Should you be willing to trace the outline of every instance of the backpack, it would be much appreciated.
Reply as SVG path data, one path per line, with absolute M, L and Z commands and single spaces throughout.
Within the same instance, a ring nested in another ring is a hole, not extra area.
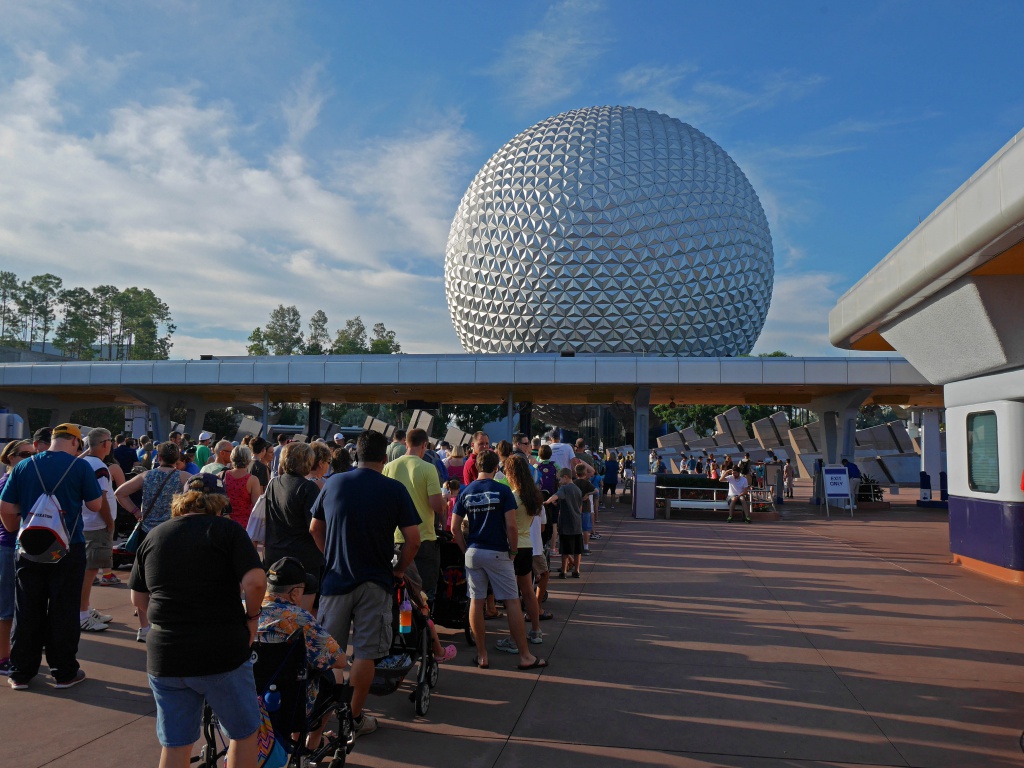
M 540 477 L 538 485 L 541 490 L 553 495 L 557 490 L 558 485 L 557 478 L 557 470 L 555 465 L 551 460 L 537 463 L 536 468 Z
M 47 490 L 41 476 L 35 457 L 31 460 L 43 492 L 36 500 L 22 524 L 17 539 L 21 557 L 33 562 L 52 564 L 61 561 L 67 554 L 74 531 L 69 534 L 65 522 L 65 514 L 54 494 L 79 458 L 75 457 L 51 492 Z

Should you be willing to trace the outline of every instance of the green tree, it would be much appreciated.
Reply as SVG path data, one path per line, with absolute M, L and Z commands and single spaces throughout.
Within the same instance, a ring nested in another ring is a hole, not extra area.
M 0 342 L 9 343 L 17 342 L 18 336 L 22 329 L 22 325 L 18 299 L 21 288 L 16 273 L 7 271 L 0 271 Z
M 33 330 L 38 332 L 42 343 L 41 351 L 45 353 L 47 337 L 55 326 L 57 309 L 59 303 L 62 284 L 62 279 L 50 273 L 34 276 L 27 282 L 34 302 L 33 312 L 34 319 Z
M 116 300 L 121 292 L 115 285 L 101 285 L 92 289 L 92 306 L 98 329 L 98 341 L 101 347 L 105 344 L 107 348 L 106 359 L 112 360 L 120 357 L 120 351 L 115 356 L 114 347 L 117 338 L 118 318 L 118 312 Z
M 270 354 L 261 328 L 257 327 L 252 331 L 247 340 L 249 343 L 247 346 L 247 355 L 254 356 L 266 356 Z
M 288 306 L 280 305 L 271 312 L 270 318 L 263 330 L 263 338 L 266 345 L 273 355 L 291 355 L 300 352 L 303 346 L 303 340 L 301 330 L 301 316 L 296 306 Z
M 872 404 L 863 406 L 859 409 L 857 421 L 856 425 L 857 429 L 865 429 L 870 427 L 882 425 L 899 419 L 899 417 L 895 412 L 891 406 Z
M 712 405 L 674 405 L 663 404 L 654 406 L 653 413 L 664 422 L 674 427 L 677 431 L 687 428 L 693 428 L 702 438 L 711 434 L 715 431 L 715 416 L 732 406 Z
M 401 348 L 396 339 L 396 333 L 387 329 L 383 323 L 379 322 L 374 325 L 373 330 L 373 334 L 368 351 L 371 354 L 393 354 L 401 352 Z
M 60 294 L 61 321 L 57 326 L 53 343 L 67 356 L 84 360 L 91 360 L 94 356 L 93 345 L 97 342 L 99 331 L 98 322 L 92 312 L 87 311 L 90 305 L 91 293 L 86 288 L 78 287 L 64 290 Z
M 114 300 L 118 323 L 117 342 L 123 360 L 142 359 L 168 359 L 171 347 L 170 337 L 177 328 L 171 322 L 169 307 L 148 288 L 131 287 L 119 293 Z M 164 332 L 161 336 L 160 325 L 164 325 Z
M 324 311 L 318 309 L 312 316 L 308 325 L 309 331 L 302 353 L 309 355 L 319 355 L 326 354 L 331 345 L 329 333 L 327 328 L 328 318 Z
M 366 326 L 359 315 L 346 321 L 345 327 L 337 331 L 335 339 L 331 349 L 331 354 L 342 355 L 349 355 L 366 354 L 368 350 Z

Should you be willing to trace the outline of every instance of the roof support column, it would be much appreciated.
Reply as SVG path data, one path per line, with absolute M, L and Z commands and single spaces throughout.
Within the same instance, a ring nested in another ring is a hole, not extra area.
M 920 501 L 939 500 L 941 487 L 940 476 L 944 470 L 942 462 L 940 428 L 941 415 L 939 409 L 923 409 L 917 412 L 920 417 L 920 433 L 919 442 L 921 453 L 921 470 L 922 474 L 920 492 Z
M 826 466 L 838 465 L 844 457 L 852 461 L 855 457 L 855 442 L 856 422 L 859 408 L 871 394 L 871 390 L 863 389 L 837 393 L 812 400 L 810 408 L 818 417 L 818 433 L 816 442 L 821 454 L 822 463 Z M 821 504 L 823 495 L 820 477 L 815 473 L 811 504 Z
M 640 519 L 655 519 L 655 477 L 650 474 L 649 459 L 649 432 L 650 388 L 641 386 L 636 392 L 633 403 L 635 412 L 634 425 L 634 458 L 633 517 Z
M 262 406 L 262 437 L 269 441 L 269 432 L 270 422 L 269 411 L 270 405 L 268 388 L 264 388 Z
M 508 428 L 507 439 L 515 447 L 513 436 L 516 430 L 513 423 L 514 419 L 515 409 L 514 394 L 512 390 L 508 390 L 506 401 L 507 407 L 507 418 Z
M 871 394 L 871 390 L 861 389 L 842 392 L 815 399 L 810 403 L 810 409 L 818 416 L 818 437 L 817 444 L 822 454 L 822 459 L 826 466 L 839 464 L 842 458 L 855 459 L 855 440 L 856 424 L 859 408 Z

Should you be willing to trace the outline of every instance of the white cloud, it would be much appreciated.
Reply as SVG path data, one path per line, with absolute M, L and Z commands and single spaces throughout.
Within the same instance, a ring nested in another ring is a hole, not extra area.
M 321 109 L 327 96 L 318 87 L 318 79 L 322 70 L 321 64 L 306 68 L 302 76 L 292 89 L 282 106 L 282 110 L 288 129 L 289 142 L 294 145 L 300 144 L 307 134 L 316 127 Z
M 743 87 L 721 81 L 721 75 L 702 75 L 700 68 L 692 64 L 682 64 L 674 66 L 653 66 L 640 64 L 618 75 L 616 83 L 621 94 L 638 106 L 643 106 L 694 124 L 709 125 L 725 122 L 745 112 L 767 110 L 780 104 L 797 100 L 810 93 L 824 82 L 824 78 L 816 75 L 804 75 L 786 70 L 759 74 Z
M 172 89 L 154 95 L 151 103 L 119 103 L 107 107 L 107 128 L 90 136 L 79 135 L 64 124 L 77 105 L 61 98 L 61 85 L 68 72 L 43 54 L 31 54 L 27 75 L 0 87 L 0 260 L 24 279 L 50 270 L 69 284 L 91 287 L 103 283 L 149 287 L 169 305 L 178 327 L 173 355 L 244 353 L 244 339 L 278 303 L 297 305 L 305 319 L 322 307 L 336 326 L 358 313 L 369 323 L 384 320 L 408 351 L 457 351 L 458 345 L 447 314 L 441 275 L 448 224 L 462 190 L 454 188 L 472 139 L 451 115 L 416 132 L 365 143 L 359 153 L 342 153 L 326 179 L 293 143 L 314 125 L 318 98 L 313 79 L 301 81 L 291 100 L 294 113 L 287 142 L 259 159 L 246 158 L 238 149 L 250 128 L 239 124 L 231 103 L 203 103 L 192 90 Z
M 505 88 L 511 101 L 524 109 L 544 106 L 569 97 L 579 89 L 586 69 L 607 44 L 600 32 L 595 16 L 603 7 L 603 3 L 592 0 L 563 0 L 550 7 L 537 27 L 511 39 L 500 57 L 489 71 Z
M 764 353 L 780 350 L 796 356 L 834 356 L 838 354 L 859 356 L 867 353 L 850 353 L 832 346 L 828 338 L 828 314 L 839 298 L 841 285 L 846 278 L 840 274 L 828 272 L 801 272 L 784 269 L 776 272 L 771 306 L 763 330 L 753 350 L 753 354 Z

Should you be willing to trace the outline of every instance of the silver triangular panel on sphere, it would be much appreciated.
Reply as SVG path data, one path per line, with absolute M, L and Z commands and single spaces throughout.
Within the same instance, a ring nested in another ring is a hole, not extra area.
M 519 134 L 498 151 L 477 174 L 462 200 L 449 233 L 445 264 L 445 287 L 451 316 L 462 345 L 469 352 L 626 352 L 697 356 L 749 353 L 760 333 L 769 308 L 774 278 L 773 250 L 768 224 L 755 191 L 729 155 L 703 133 L 676 119 L 644 109 L 625 107 L 592 107 L 556 115 Z M 529 341 L 525 341 L 520 314 L 531 316 Z

